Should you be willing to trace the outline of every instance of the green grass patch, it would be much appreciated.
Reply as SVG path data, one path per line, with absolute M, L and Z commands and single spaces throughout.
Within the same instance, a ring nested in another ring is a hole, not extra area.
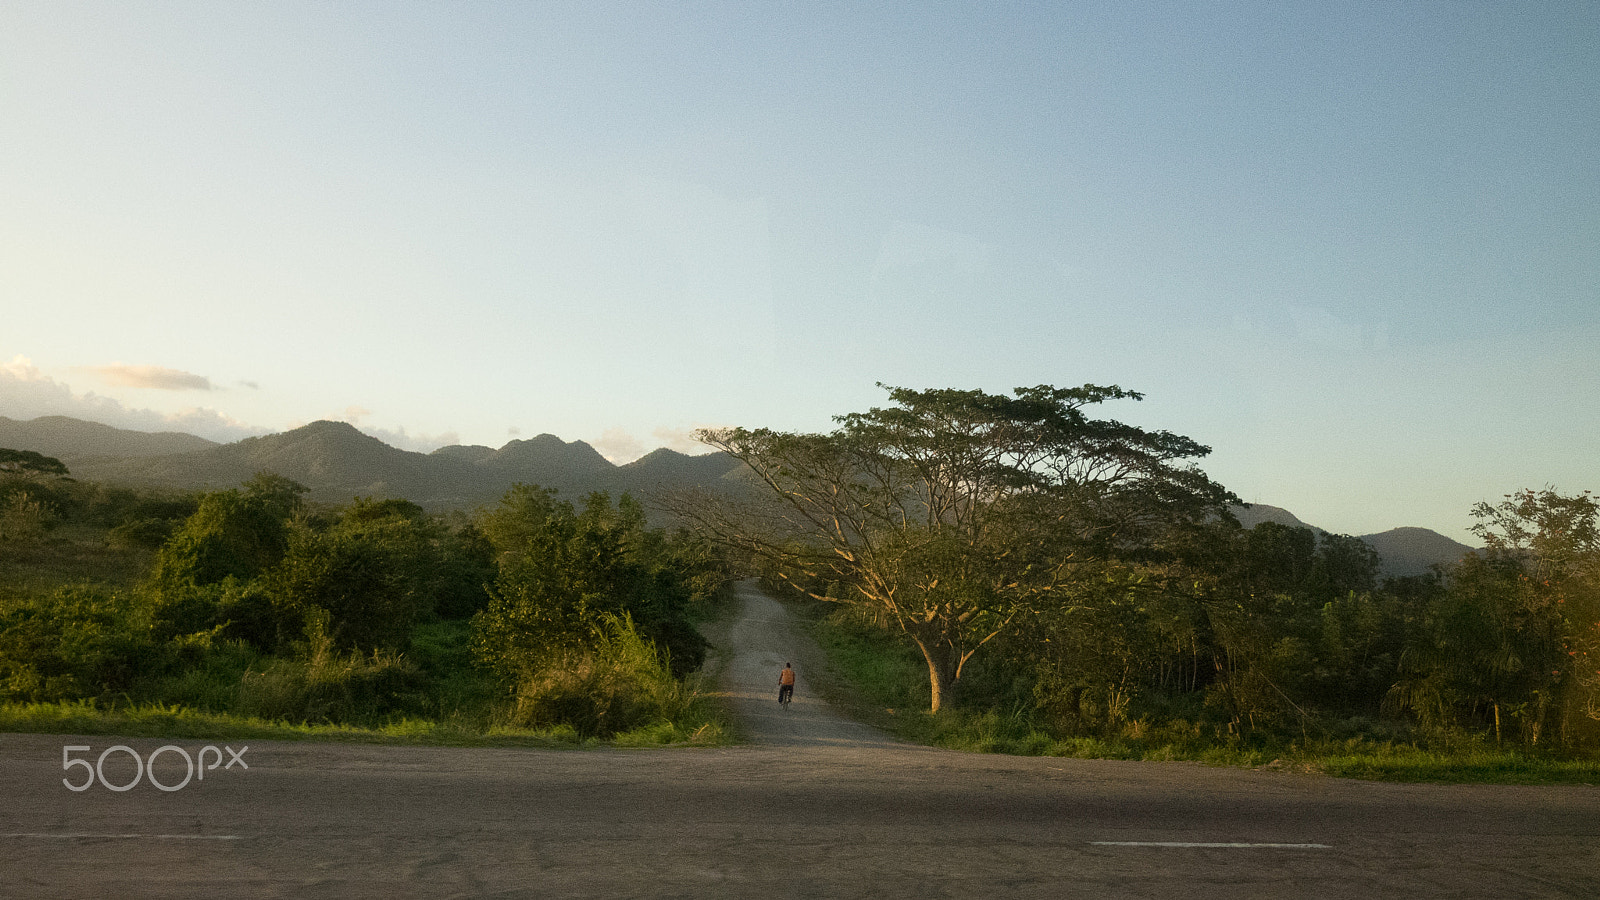
M 714 720 L 695 724 L 657 723 L 619 735 L 612 742 L 584 738 L 567 725 L 537 730 L 499 726 L 477 729 L 446 721 L 406 718 L 374 727 L 333 724 L 292 723 L 153 703 L 109 708 L 91 701 L 68 701 L 56 703 L 0 703 L 0 731 L 51 734 L 87 734 L 176 739 L 242 740 L 249 739 L 364 743 L 419 746 L 508 747 L 570 749 L 605 746 L 646 747 L 679 746 L 718 746 L 730 742 L 726 727 Z
M 1600 761 L 1552 758 L 1511 751 L 1460 753 L 1437 753 L 1413 747 L 1400 748 L 1373 748 L 1364 752 L 1309 754 L 1304 763 L 1322 774 L 1370 780 L 1405 782 L 1527 784 L 1579 784 L 1600 785 Z
M 901 731 L 920 727 L 913 714 L 927 709 L 931 699 L 927 667 L 919 652 L 893 635 L 857 624 L 841 611 L 828 615 L 828 607 L 800 606 L 800 619 L 827 656 L 827 678 L 807 678 L 828 703 L 851 717 L 895 732 L 908 739 L 919 741 L 921 737 Z

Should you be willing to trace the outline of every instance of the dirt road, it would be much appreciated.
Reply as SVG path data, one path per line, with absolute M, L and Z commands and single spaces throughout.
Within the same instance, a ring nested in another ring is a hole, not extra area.
M 742 737 L 756 745 L 792 747 L 830 747 L 855 750 L 882 749 L 895 743 L 875 729 L 839 716 L 816 695 L 814 674 L 823 671 L 823 657 L 817 647 L 797 626 L 784 606 L 747 582 L 737 586 L 740 609 L 731 626 L 713 639 L 719 642 L 716 652 L 730 656 L 722 674 L 722 693 L 738 718 Z M 794 700 L 785 709 L 777 703 L 778 675 L 787 662 L 795 665 L 798 675 Z
M 904 746 L 831 715 L 806 684 L 817 662 L 779 605 L 747 590 L 742 614 L 729 629 L 725 684 L 752 740 L 748 746 L 702 751 L 536 751 L 435 749 L 255 742 L 239 760 L 169 794 L 142 783 L 125 792 L 67 789 L 61 779 L 84 780 L 81 766 L 63 772 L 63 745 L 90 746 L 71 755 L 93 761 L 114 742 L 147 757 L 166 741 L 0 734 L 0 897 L 992 897 L 1375 898 L 1398 897 L 1592 898 L 1600 896 L 1600 790 L 1586 788 L 1451 787 L 1377 784 L 1190 765 L 978 756 Z M 776 673 L 786 659 L 802 672 L 796 703 L 786 712 L 775 704 Z M 183 782 L 184 760 L 169 750 L 154 765 L 162 784 Z M 131 758 L 118 750 L 103 766 L 110 782 L 123 785 L 133 774 Z M 192 754 L 206 742 L 177 741 Z

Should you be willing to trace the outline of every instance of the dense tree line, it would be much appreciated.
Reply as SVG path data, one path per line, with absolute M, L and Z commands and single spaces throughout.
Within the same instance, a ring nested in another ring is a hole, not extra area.
M 44 533 L 62 522 L 96 527 L 108 542 L 150 556 L 146 574 L 131 585 L 117 588 L 87 583 L 0 597 L 0 697 L 17 701 L 96 699 L 109 702 L 151 700 L 295 720 L 375 722 L 389 715 L 451 715 L 439 690 L 445 682 L 475 697 L 501 725 L 570 726 L 582 734 L 608 735 L 647 723 L 703 659 L 704 643 L 690 620 L 725 580 L 717 560 L 682 537 L 648 527 L 639 503 L 596 493 L 577 509 L 548 490 L 518 485 L 492 510 L 436 516 L 407 501 L 362 499 L 338 508 L 313 508 L 302 502 L 303 486 L 267 472 L 236 489 L 186 496 L 156 496 L 79 484 L 45 463 L 18 455 L 30 469 L 7 474 L 0 498 L 26 497 L 35 527 L 0 534 L 0 551 L 53 546 Z M 560 673 L 606 667 L 613 696 L 582 707 Z

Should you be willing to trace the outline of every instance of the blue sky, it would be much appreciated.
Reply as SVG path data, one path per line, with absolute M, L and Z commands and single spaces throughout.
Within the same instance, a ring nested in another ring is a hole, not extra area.
M 1115 383 L 1148 395 L 1104 414 L 1186 434 L 1214 448 L 1202 466 L 1246 499 L 1279 505 L 1324 528 L 1356 534 L 1418 524 L 1466 540 L 1470 505 L 1522 488 L 1600 489 L 1600 12 L 1596 3 L 537 4 L 9 3 L 0 19 L 0 416 L 76 415 L 126 427 L 189 430 L 221 441 L 337 417 L 411 450 L 553 433 L 625 460 L 711 424 L 826 430 L 832 416 L 881 403 L 877 382 L 923 388 Z

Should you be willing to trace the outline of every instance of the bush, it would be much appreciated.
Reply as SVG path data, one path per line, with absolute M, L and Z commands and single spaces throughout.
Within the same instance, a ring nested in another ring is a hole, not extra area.
M 545 666 L 524 676 L 518 684 L 509 724 L 518 727 L 570 726 L 582 737 L 606 738 L 657 722 L 674 720 L 687 712 L 694 699 L 694 691 L 673 677 L 670 665 L 653 643 L 642 637 L 629 618 L 608 617 L 602 632 L 590 650 L 572 650 L 552 658 Z
M 130 691 L 141 676 L 162 671 L 170 659 L 170 649 L 151 640 L 148 624 L 125 595 L 91 587 L 67 587 L 44 596 L 13 601 L 0 608 L 0 695 L 13 700 L 40 702 L 96 697 L 112 697 Z
M 126 520 L 111 528 L 107 534 L 107 540 L 110 546 L 119 549 L 158 549 L 166 543 L 182 524 L 178 520 L 148 517 Z
M 339 527 L 322 532 L 296 528 L 283 562 L 268 575 L 269 589 L 280 607 L 307 621 L 325 613 L 329 635 L 340 649 L 404 649 L 421 602 L 418 579 L 412 571 L 412 560 L 424 550 L 423 543 L 402 523 L 391 529 L 370 528 L 361 530 Z

